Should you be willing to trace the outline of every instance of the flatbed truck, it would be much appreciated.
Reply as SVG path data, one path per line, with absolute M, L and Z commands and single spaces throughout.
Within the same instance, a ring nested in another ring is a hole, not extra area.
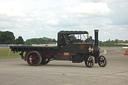
M 87 31 L 62 31 L 58 32 L 57 42 L 57 46 L 36 46 L 38 45 L 32 46 L 10 46 L 11 51 L 15 52 L 19 52 L 21 56 L 21 58 L 25 60 L 31 66 L 45 65 L 49 63 L 50 61 L 55 60 L 65 60 L 72 61 L 72 63 L 80 63 L 84 61 L 85 62 L 85 66 L 90 67 L 90 68 L 94 66 L 94 63 L 98 64 L 101 67 L 105 67 L 107 65 L 107 61 L 105 57 L 102 55 L 100 55 L 100 49 L 98 45 L 98 31 L 100 30 L 94 30 L 94 33 L 95 39 L 92 39 L 92 38 Z

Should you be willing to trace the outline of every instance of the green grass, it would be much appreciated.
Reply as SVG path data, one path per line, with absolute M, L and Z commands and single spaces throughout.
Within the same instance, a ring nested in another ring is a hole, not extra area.
M 4 47 L 0 47 L 0 59 L 15 58 L 19 58 L 20 57 L 19 53 L 14 53 L 8 48 Z

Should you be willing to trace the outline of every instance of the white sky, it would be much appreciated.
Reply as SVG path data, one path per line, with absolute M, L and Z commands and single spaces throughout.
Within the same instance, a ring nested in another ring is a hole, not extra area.
M 3 31 L 12 31 L 16 37 L 21 36 L 25 39 L 45 37 L 53 38 L 57 39 L 57 32 L 61 31 L 62 30 L 67 30 L 71 31 L 76 30 L 88 31 L 93 38 L 94 38 L 94 29 L 99 29 L 99 40 L 104 41 L 110 39 L 112 40 L 117 39 L 124 40 L 128 40 L 128 10 L 127 12 L 128 6 L 128 0 L 0 0 L 0 30 Z

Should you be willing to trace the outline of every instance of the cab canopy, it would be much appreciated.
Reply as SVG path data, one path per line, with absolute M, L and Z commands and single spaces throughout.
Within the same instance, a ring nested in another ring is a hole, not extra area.
M 57 34 L 61 35 L 65 35 L 76 34 L 88 34 L 88 32 L 86 31 L 61 31 Z

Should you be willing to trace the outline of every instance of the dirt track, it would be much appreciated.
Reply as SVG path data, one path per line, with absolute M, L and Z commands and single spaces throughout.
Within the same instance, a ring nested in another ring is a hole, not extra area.
M 102 68 L 95 64 L 96 65 L 92 68 L 89 68 L 85 67 L 84 62 L 82 63 L 73 63 L 69 61 L 51 61 L 48 65 L 44 66 L 30 66 L 24 61 L 19 58 L 13 59 L 0 59 L 0 85 L 127 85 L 128 83 L 128 56 L 124 56 L 124 49 L 120 48 L 101 48 L 103 49 L 110 50 L 109 54 L 108 52 L 106 56 L 106 57 L 108 61 L 108 65 L 106 67 Z

